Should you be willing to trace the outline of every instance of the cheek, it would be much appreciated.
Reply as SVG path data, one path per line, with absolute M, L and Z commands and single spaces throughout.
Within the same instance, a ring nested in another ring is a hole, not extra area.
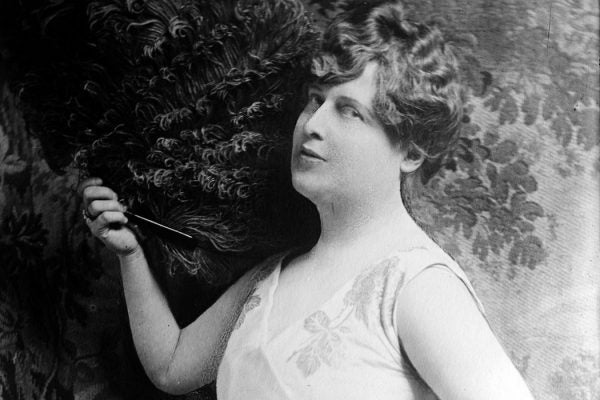
M 368 140 L 361 143 L 354 144 L 346 153 L 348 154 L 344 162 L 344 166 L 348 175 L 355 175 L 354 179 L 358 179 L 366 185 L 375 184 L 379 184 L 383 181 L 387 181 L 395 179 L 399 176 L 400 166 L 400 158 L 399 153 L 392 148 L 391 145 L 383 141 L 378 141 Z

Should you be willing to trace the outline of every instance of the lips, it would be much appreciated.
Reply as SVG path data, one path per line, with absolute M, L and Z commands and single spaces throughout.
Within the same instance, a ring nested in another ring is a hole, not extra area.
M 325 158 L 315 151 L 303 145 L 300 150 L 300 155 L 310 158 L 326 161 Z

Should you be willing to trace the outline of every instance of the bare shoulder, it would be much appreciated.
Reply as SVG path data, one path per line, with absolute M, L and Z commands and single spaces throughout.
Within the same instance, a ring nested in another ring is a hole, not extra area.
M 474 295 L 465 282 L 449 266 L 438 264 L 425 269 L 407 283 L 398 296 L 397 303 L 398 336 L 401 344 L 413 365 L 423 378 L 441 399 L 532 399 L 530 394 L 522 378 L 508 357 L 492 330 L 481 310 Z
M 426 267 L 410 280 L 399 294 L 397 305 L 398 321 L 408 329 L 427 329 L 428 324 L 434 324 L 433 327 L 445 323 L 451 324 L 460 321 L 461 325 L 466 329 L 468 325 L 481 325 L 487 329 L 489 328 L 476 299 L 464 280 L 446 264 L 439 263 Z

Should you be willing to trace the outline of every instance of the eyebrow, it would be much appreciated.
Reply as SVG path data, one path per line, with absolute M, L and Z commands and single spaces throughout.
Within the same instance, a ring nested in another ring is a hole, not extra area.
M 311 82 L 309 82 L 306 86 L 306 91 L 313 90 L 323 91 L 324 89 L 324 85 L 317 83 L 319 82 L 313 81 Z

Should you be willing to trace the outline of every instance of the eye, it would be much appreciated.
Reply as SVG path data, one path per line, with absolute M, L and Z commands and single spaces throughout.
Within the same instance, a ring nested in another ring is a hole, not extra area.
M 324 101 L 323 97 L 320 93 L 316 92 L 309 92 L 308 97 L 308 101 L 318 105 L 320 106 L 323 102 Z
M 315 92 L 309 92 L 307 96 L 307 100 L 305 108 L 305 110 L 310 111 L 315 111 L 321 106 L 323 102 L 323 98 L 322 97 L 319 93 Z
M 343 105 L 341 106 L 340 107 L 340 113 L 346 117 L 359 119 L 363 120 L 362 114 L 354 107 L 349 105 Z

